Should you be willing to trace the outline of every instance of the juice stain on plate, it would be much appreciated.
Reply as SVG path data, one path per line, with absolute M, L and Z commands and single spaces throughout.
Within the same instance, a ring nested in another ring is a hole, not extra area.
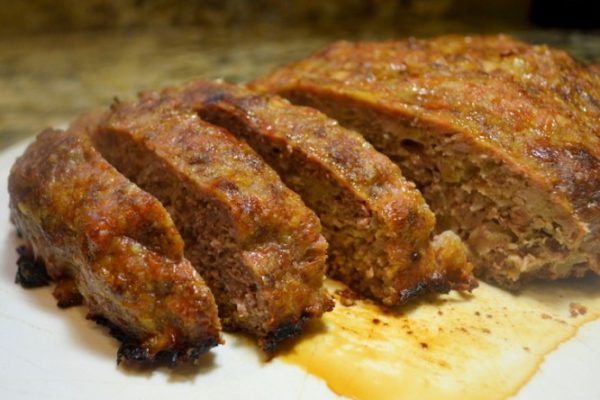
M 314 323 L 308 328 L 307 334 L 281 355 L 280 359 L 301 366 L 309 372 L 323 379 L 334 392 L 355 399 L 456 399 L 505 398 L 515 394 L 534 375 L 545 355 L 573 336 L 581 325 L 600 316 L 600 278 L 534 284 L 516 295 L 482 282 L 472 295 L 450 294 L 418 301 L 411 305 L 392 310 L 385 310 L 368 301 L 356 300 L 353 305 L 345 306 L 341 302 L 348 302 L 339 294 L 345 287 L 329 279 L 327 286 L 335 295 L 337 302 L 335 310 L 325 315 L 320 323 Z

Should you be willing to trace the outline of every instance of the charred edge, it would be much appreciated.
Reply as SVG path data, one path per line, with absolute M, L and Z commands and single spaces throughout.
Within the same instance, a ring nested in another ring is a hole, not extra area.
M 47 273 L 44 264 L 36 260 L 30 250 L 25 246 L 19 246 L 16 250 L 19 255 L 17 262 L 18 267 L 15 279 L 15 284 L 19 284 L 24 288 L 35 288 L 49 285 L 51 280 Z
M 269 353 L 275 352 L 283 341 L 292 338 L 301 334 L 304 326 L 311 317 L 305 313 L 296 321 L 289 321 L 283 323 L 260 340 L 260 344 L 264 352 Z
M 218 345 L 218 341 L 213 337 L 200 344 L 194 345 L 183 345 L 176 349 L 170 349 L 164 350 L 152 355 L 146 347 L 140 346 L 138 342 L 132 342 L 122 343 L 117 353 L 117 365 L 124 361 L 140 365 L 157 366 L 162 365 L 173 368 L 180 364 L 188 363 L 192 364 L 212 348 Z
M 96 323 L 109 329 L 109 334 L 121 342 L 117 355 L 117 363 L 126 362 L 136 364 L 143 366 L 166 366 L 171 368 L 183 363 L 193 363 L 212 348 L 218 345 L 218 340 L 215 338 L 210 338 L 201 344 L 193 345 L 183 345 L 176 349 L 169 349 L 161 351 L 155 354 L 151 354 L 148 348 L 140 344 L 139 340 L 125 332 L 103 316 L 93 316 L 89 318 L 96 322 Z
M 402 290 L 400 293 L 400 297 L 398 305 L 401 305 L 406 303 L 414 298 L 418 297 L 427 293 L 448 293 L 451 289 L 450 285 L 446 278 L 439 274 L 434 274 L 429 281 L 421 282 L 414 287 L 409 289 Z
M 64 278 L 58 281 L 55 287 L 53 292 L 53 296 L 57 299 L 57 304 L 59 308 L 66 308 L 83 304 L 84 299 L 76 286 L 75 282 L 70 278 Z
M 57 302 L 57 306 L 62 309 L 69 308 L 74 306 L 78 306 L 83 304 L 84 300 L 82 295 L 78 293 L 69 296 L 60 298 Z

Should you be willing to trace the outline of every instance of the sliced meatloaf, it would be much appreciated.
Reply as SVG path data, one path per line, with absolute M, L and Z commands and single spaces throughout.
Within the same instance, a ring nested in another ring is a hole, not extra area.
M 242 87 L 220 82 L 200 81 L 178 88 L 167 89 L 162 94 L 177 100 L 183 108 L 195 110 L 205 120 L 224 127 L 247 142 L 277 171 L 288 186 L 301 195 L 306 204 L 317 213 L 324 227 L 324 233 L 329 243 L 328 274 L 346 283 L 354 289 L 388 305 L 400 304 L 417 295 L 429 292 L 447 292 L 450 288 L 471 290 L 477 284 L 471 275 L 471 266 L 465 259 L 463 245 L 458 237 L 450 233 L 445 234 L 442 243 L 449 248 L 436 254 L 429 239 L 436 220 L 421 195 L 414 186 L 403 178 L 399 168 L 385 156 L 378 152 L 357 133 L 341 127 L 333 120 L 314 109 L 292 105 L 286 100 L 277 96 L 261 96 Z
M 29 249 L 21 254 L 33 256 L 35 260 L 19 260 L 21 268 L 43 264 L 49 277 L 58 283 L 55 292 L 61 306 L 73 305 L 83 299 L 89 308 L 89 318 L 111 326 L 113 333 L 123 341 L 118 358 L 142 362 L 166 362 L 170 364 L 195 360 L 202 353 L 221 342 L 217 307 L 209 289 L 190 263 L 183 257 L 183 242 L 167 212 L 155 198 L 140 189 L 120 174 L 95 151 L 79 125 L 64 131 L 50 129 L 40 134 L 36 140 L 16 162 L 10 172 L 9 185 L 11 217 Z M 22 280 L 31 275 L 22 270 L 18 277 L 24 285 L 33 283 Z
M 196 114 L 177 110 L 168 99 L 149 97 L 137 103 L 114 104 L 112 111 L 100 125 L 93 136 L 98 149 L 123 173 L 146 190 L 158 197 L 171 214 L 186 243 L 185 253 L 207 282 L 215 295 L 221 320 L 226 329 L 244 331 L 257 336 L 266 351 L 274 350 L 281 340 L 299 333 L 306 319 L 319 316 L 333 307 L 333 303 L 322 287 L 324 276 L 327 243 L 321 234 L 320 222 L 314 213 L 304 205 L 300 197 L 285 186 L 274 171 L 248 146 L 226 131 L 201 120 Z
M 398 163 L 407 177 L 417 183 L 437 216 L 439 229 L 452 229 L 458 232 L 469 246 L 479 275 L 508 287 L 533 278 L 552 279 L 583 275 L 588 271 L 600 273 L 600 77 L 595 69 L 574 60 L 565 52 L 543 46 L 532 46 L 505 36 L 462 37 L 449 36 L 435 39 L 356 43 L 340 42 L 303 60 L 279 69 L 253 85 L 261 90 L 276 92 L 297 103 L 311 105 L 362 133 L 373 145 Z

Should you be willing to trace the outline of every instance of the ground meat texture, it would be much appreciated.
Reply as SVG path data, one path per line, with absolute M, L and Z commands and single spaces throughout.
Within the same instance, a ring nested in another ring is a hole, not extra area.
M 306 59 L 279 69 L 253 85 L 261 90 L 277 92 L 297 103 L 315 106 L 346 125 L 359 131 L 376 147 L 398 163 L 407 177 L 416 182 L 438 218 L 438 228 L 456 230 L 467 243 L 479 275 L 507 287 L 515 287 L 529 279 L 553 279 L 583 275 L 588 271 L 600 272 L 600 124 L 600 77 L 594 68 L 577 62 L 564 52 L 543 46 L 530 46 L 506 36 L 459 37 L 450 36 L 435 39 L 356 43 L 340 42 Z
M 149 97 L 135 104 L 115 104 L 112 111 L 101 124 L 93 136 L 99 150 L 121 171 L 146 190 L 158 197 L 171 214 L 186 243 L 186 254 L 210 286 L 216 298 L 222 323 L 227 330 L 244 331 L 256 336 L 265 350 L 274 350 L 281 341 L 300 332 L 305 321 L 333 308 L 333 303 L 322 287 L 324 273 L 327 244 L 321 233 L 320 222 L 314 213 L 303 204 L 300 198 L 283 184 L 275 172 L 246 145 L 224 130 L 204 122 L 194 113 L 177 110 L 172 102 L 160 97 Z
M 133 184 L 120 174 L 93 149 L 80 121 L 66 131 L 48 130 L 40 134 L 13 166 L 9 179 L 11 217 L 27 245 L 20 249 L 19 280 L 24 285 L 33 286 L 31 270 L 44 266 L 48 277 L 57 283 L 55 293 L 61 307 L 77 304 L 83 299 L 89 308 L 89 318 L 109 324 L 119 331 L 122 342 L 118 359 L 147 363 L 161 363 L 167 359 L 169 364 L 192 362 L 202 353 L 221 342 L 217 307 L 209 289 L 190 263 L 183 256 L 183 242 L 167 212 L 156 199 Z
M 385 156 L 377 151 L 357 133 L 341 127 L 333 120 L 314 109 L 292 105 L 286 100 L 277 96 L 261 96 L 242 87 L 220 82 L 198 81 L 183 87 L 167 89 L 161 95 L 176 99 L 181 107 L 194 110 L 205 120 L 224 127 L 247 142 L 277 171 L 288 186 L 301 195 L 306 204 L 317 213 L 324 227 L 324 233 L 329 243 L 328 275 L 344 282 L 357 291 L 388 305 L 401 304 L 418 295 L 430 292 L 447 292 L 450 288 L 470 290 L 477 284 L 471 275 L 471 266 L 466 260 L 461 240 L 449 233 L 442 242 L 455 250 L 436 254 L 429 240 L 436 219 L 414 186 L 403 178 L 399 168 Z

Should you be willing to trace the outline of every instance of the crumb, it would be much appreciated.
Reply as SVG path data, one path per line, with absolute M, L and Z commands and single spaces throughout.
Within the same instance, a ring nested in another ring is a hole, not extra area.
M 353 299 L 350 299 L 343 297 L 341 298 L 340 299 L 340 304 L 341 304 L 346 307 L 354 306 L 356 303 L 357 302 Z
M 476 316 L 480 316 L 482 314 L 478 311 L 474 311 L 476 312 L 474 313 Z
M 376 325 L 377 325 L 381 322 L 378 318 L 374 318 L 373 320 L 372 318 L 372 323 Z
M 571 316 L 572 317 L 576 317 L 581 315 L 585 315 L 587 311 L 586 307 L 578 303 L 571 302 L 569 305 L 569 309 Z
M 423 342 L 421 342 L 420 345 L 423 349 L 427 349 L 429 347 L 427 343 Z
M 527 352 L 530 352 L 530 348 L 528 346 L 524 346 L 523 349 L 524 350 Z
M 542 319 L 547 320 L 552 319 L 552 316 L 548 314 L 544 313 L 542 313 L 541 316 Z
M 437 313 L 440 317 L 441 316 L 443 315 L 443 312 L 440 310 L 438 310 Z
M 356 304 L 357 297 L 356 293 L 349 289 L 345 289 L 343 290 L 336 290 L 336 292 L 335 292 L 339 297 L 340 302 L 343 306 L 348 307 L 352 306 Z
M 487 328 L 483 328 L 481 329 L 483 333 L 488 334 L 492 333 L 490 332 L 492 331 Z

